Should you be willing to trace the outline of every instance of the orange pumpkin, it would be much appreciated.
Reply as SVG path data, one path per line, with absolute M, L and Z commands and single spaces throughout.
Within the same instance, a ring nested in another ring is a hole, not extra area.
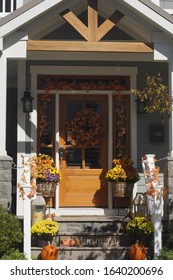
M 78 238 L 68 238 L 70 239 L 65 239 L 61 241 L 61 244 L 64 246 L 68 246 L 72 247 L 75 246 L 79 246 L 80 244 L 80 242 Z
M 46 247 L 45 245 L 41 251 L 40 255 L 42 260 L 57 260 L 58 256 L 58 248 L 55 246 L 51 245 L 47 245 Z
M 139 241 L 135 242 L 137 243 L 131 245 L 129 249 L 129 256 L 131 260 L 145 260 L 147 255 L 147 251 L 144 245 L 139 243 Z

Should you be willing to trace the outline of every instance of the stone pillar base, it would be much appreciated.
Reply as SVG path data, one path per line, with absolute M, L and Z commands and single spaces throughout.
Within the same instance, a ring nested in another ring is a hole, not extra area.
M 12 158 L 8 156 L 0 156 L 0 204 L 4 207 L 9 209 L 11 207 L 12 197 L 12 162 Z

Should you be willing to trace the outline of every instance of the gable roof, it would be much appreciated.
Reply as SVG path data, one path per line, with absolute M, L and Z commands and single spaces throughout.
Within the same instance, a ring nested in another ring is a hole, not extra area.
M 143 18 L 148 21 L 155 26 L 156 26 L 163 31 L 167 32 L 168 33 L 172 36 L 173 34 L 173 16 L 169 14 L 164 10 L 155 4 L 150 0 L 133 0 L 133 4 L 131 0 L 123 0 L 130 8 L 131 9 L 135 10 L 138 14 L 139 12 Z
M 149 0 L 120 0 L 112 1 L 109 3 L 105 0 L 100 0 L 100 3 L 105 6 L 106 10 L 108 5 L 109 4 L 114 6 L 114 10 L 115 8 L 122 9 L 123 12 L 128 15 L 128 19 L 126 23 L 122 21 L 122 29 L 124 23 L 124 28 L 130 27 L 135 28 L 135 23 L 139 34 L 144 37 L 144 41 L 150 41 L 149 37 L 145 32 L 149 32 L 149 29 L 157 31 L 163 31 L 173 37 L 173 17 L 162 9 Z M 77 7 L 83 5 L 86 9 L 86 1 L 76 0 L 71 1 L 63 0 L 34 0 L 15 11 L 0 20 L 0 38 L 7 36 L 12 33 L 16 31 L 26 27 L 25 31 L 27 32 L 27 26 L 31 26 L 32 22 L 39 23 L 41 19 L 46 21 L 46 14 L 55 12 L 56 18 L 56 23 L 58 27 L 57 18 L 60 12 L 69 7 L 69 5 Z M 137 26 L 137 22 L 140 19 L 144 22 Z M 50 31 L 55 30 L 55 24 L 51 27 Z M 102 14 L 106 13 L 102 8 Z M 33 29 L 35 30 L 37 24 L 35 24 Z M 64 23 L 62 19 L 62 24 Z M 141 27 L 142 33 L 140 30 Z
M 50 0 L 52 1 L 46 0 L 33 0 L 8 15 L 0 20 L 0 37 L 6 36 L 7 35 L 12 32 L 29 22 L 33 20 L 40 15 L 44 13 L 50 9 L 54 6 L 61 2 L 63 2 L 63 0 Z

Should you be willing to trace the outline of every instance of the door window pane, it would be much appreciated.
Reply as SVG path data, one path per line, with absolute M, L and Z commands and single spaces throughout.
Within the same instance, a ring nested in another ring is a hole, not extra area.
M 67 106 L 67 121 L 72 121 L 70 120 L 74 117 L 75 113 L 76 113 L 82 109 L 82 102 L 80 101 L 68 101 Z
M 67 151 L 66 158 L 66 162 L 67 166 L 75 166 L 79 167 L 80 166 L 81 168 L 82 164 L 82 150 L 79 148 L 67 148 L 66 153 Z
M 92 168 L 94 169 L 101 168 L 101 163 L 100 165 L 101 159 L 101 149 L 97 148 L 86 148 L 85 151 L 85 167 L 88 167 L 92 169 Z
M 88 109 L 93 109 L 97 114 L 101 114 L 101 106 L 100 102 L 90 101 L 86 101 L 85 103 L 85 107 L 90 108 Z

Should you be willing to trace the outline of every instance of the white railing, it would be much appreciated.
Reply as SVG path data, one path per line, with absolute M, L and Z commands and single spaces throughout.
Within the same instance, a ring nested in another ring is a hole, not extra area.
M 16 11 L 16 4 L 17 0 L 0 0 L 0 16 L 3 17 L 8 14 L 14 11 L 15 9 Z
M 0 0 L 0 18 L 4 17 L 5 16 L 14 11 L 28 2 L 32 0 Z

